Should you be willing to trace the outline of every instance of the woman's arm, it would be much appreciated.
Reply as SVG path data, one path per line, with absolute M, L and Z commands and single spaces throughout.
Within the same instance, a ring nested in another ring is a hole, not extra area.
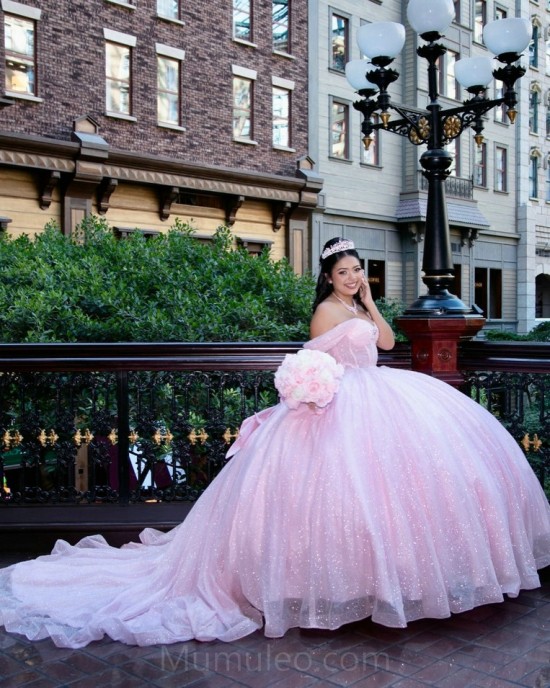
M 383 350 L 389 350 L 393 348 L 395 343 L 394 335 L 391 327 L 382 316 L 377 307 L 372 296 L 371 290 L 366 277 L 363 276 L 363 280 L 360 289 L 359 294 L 363 305 L 367 311 L 370 317 L 376 325 L 379 331 L 379 337 L 376 345 Z

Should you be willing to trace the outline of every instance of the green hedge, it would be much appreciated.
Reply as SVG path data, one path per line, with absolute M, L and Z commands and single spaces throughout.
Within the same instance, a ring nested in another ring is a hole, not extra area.
M 0 341 L 5 342 L 237 341 L 305 341 L 308 337 L 315 282 L 311 275 L 297 276 L 286 259 L 273 261 L 267 250 L 253 257 L 243 248 L 236 247 L 235 238 L 226 227 L 217 228 L 212 242 L 197 241 L 192 226 L 177 220 L 167 233 L 146 239 L 137 231 L 124 240 L 117 239 L 105 219 L 92 216 L 84 221 L 72 237 L 64 236 L 52 221 L 34 239 L 24 235 L 14 239 L 4 234 L 0 239 Z M 395 301 L 381 299 L 380 307 L 390 321 L 402 312 L 402 306 Z
M 258 257 L 251 257 L 244 249 L 234 248 L 233 238 L 227 229 L 219 227 L 211 244 L 193 239 L 193 227 L 178 221 L 168 233 L 148 239 L 137 233 L 124 240 L 117 239 L 103 218 L 91 217 L 82 223 L 74 236 L 66 238 L 52 222 L 34 239 L 24 236 L 13 239 L 4 236 L 0 241 L 0 337 L 3 342 L 240 341 L 270 340 L 298 341 L 306 339 L 314 286 L 312 278 L 298 278 L 285 260 L 273 262 L 266 251 Z
M 546 322 L 543 322 L 536 326 L 529 332 L 526 334 L 519 334 L 511 332 L 505 332 L 497 330 L 485 330 L 484 333 L 489 341 L 525 341 L 550 342 L 550 321 Z

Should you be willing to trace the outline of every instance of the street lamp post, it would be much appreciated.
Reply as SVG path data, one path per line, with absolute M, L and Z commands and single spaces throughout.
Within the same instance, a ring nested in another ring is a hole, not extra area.
M 460 106 L 443 109 L 439 101 L 438 84 L 438 61 L 448 50 L 440 41 L 454 17 L 454 0 L 408 0 L 407 15 L 411 27 L 426 43 L 417 48 L 417 54 L 427 62 L 429 103 L 424 110 L 399 105 L 392 102 L 387 88 L 399 78 L 399 73 L 389 67 L 401 51 L 405 42 L 405 27 L 395 22 L 375 22 L 363 25 L 358 31 L 357 40 L 360 50 L 368 59 L 353 60 L 346 65 L 346 77 L 361 98 L 353 107 L 363 114 L 362 130 L 364 146 L 368 149 L 374 130 L 386 130 L 405 137 L 416 146 L 427 145 L 420 158 L 423 174 L 428 182 L 428 191 L 422 272 L 427 293 L 418 297 L 407 309 L 398 323 L 412 341 L 413 368 L 439 376 L 457 385 L 461 379 L 457 369 L 458 340 L 476 335 L 484 322 L 478 308 L 468 308 L 460 298 L 449 291 L 454 279 L 449 227 L 445 195 L 445 180 L 450 172 L 453 157 L 444 147 L 468 129 L 474 130 L 476 144 L 481 145 L 483 141 L 484 115 L 493 108 L 504 105 L 511 123 L 515 122 L 517 98 L 514 85 L 526 70 L 517 63 L 531 38 L 531 25 L 526 19 L 510 18 L 490 22 L 484 27 L 483 36 L 485 44 L 501 65 L 494 68 L 490 57 L 463 58 L 455 63 L 455 77 L 470 95 Z M 503 82 L 504 89 L 502 98 L 489 99 L 486 94 L 487 86 L 493 77 Z
M 458 107 L 443 109 L 439 101 L 438 84 L 438 61 L 448 50 L 439 42 L 455 16 L 453 0 L 410 0 L 407 9 L 408 22 L 426 43 L 417 49 L 417 54 L 427 61 L 429 102 L 424 111 L 394 104 L 388 92 L 389 85 L 398 79 L 400 73 L 388 67 L 402 50 L 405 40 L 405 27 L 393 22 L 376 22 L 364 25 L 358 30 L 357 39 L 361 52 L 371 60 L 353 60 L 345 66 L 348 80 L 361 97 L 353 106 L 364 115 L 362 129 L 364 145 L 368 148 L 375 130 L 384 129 L 408 138 L 415 146 L 428 145 L 420 158 L 423 174 L 428 181 L 428 192 L 422 278 L 429 292 L 420 297 L 407 309 L 406 314 L 435 315 L 467 314 L 474 312 L 448 290 L 454 280 L 445 195 L 445 182 L 452 164 L 452 155 L 443 147 L 469 128 L 474 129 L 477 145 L 483 142 L 483 116 L 494 107 L 505 105 L 510 122 L 515 122 L 517 98 L 513 85 L 526 69 L 516 63 L 530 42 L 531 26 L 527 20 L 518 18 L 503 19 L 488 23 L 484 29 L 485 44 L 503 66 L 493 70 L 490 57 L 464 58 L 455 63 L 455 76 L 471 97 Z M 486 97 L 487 86 L 493 77 L 504 82 L 504 92 L 502 98 L 490 99 Z M 398 113 L 399 119 L 392 119 L 391 111 Z M 379 123 L 373 120 L 375 113 L 379 116 Z

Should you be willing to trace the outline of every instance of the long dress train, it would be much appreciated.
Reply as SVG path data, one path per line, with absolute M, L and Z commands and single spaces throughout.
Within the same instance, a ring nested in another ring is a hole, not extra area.
M 419 373 L 376 366 L 376 327 L 363 319 L 351 319 L 305 345 L 329 353 L 346 368 L 339 391 L 321 414 L 305 406 L 291 411 L 283 402 L 246 420 L 228 462 L 182 524 L 165 534 L 146 528 L 140 542 L 113 549 L 99 536 L 86 537 L 74 547 L 60 540 L 51 554 L 0 570 L 0 622 L 7 630 L 38 639 L 50 636 L 57 645 L 77 648 L 106 635 L 128 644 L 151 645 L 194 639 L 232 641 L 263 627 L 267 637 L 278 637 L 294 626 L 332 629 L 367 616 L 379 623 L 400 628 L 421 617 L 442 618 L 541 585 L 536 570 L 550 564 L 550 506 L 523 453 L 501 424 L 478 404 L 445 383 Z

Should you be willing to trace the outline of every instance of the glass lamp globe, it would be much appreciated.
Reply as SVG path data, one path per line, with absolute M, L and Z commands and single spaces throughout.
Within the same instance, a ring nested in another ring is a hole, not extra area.
M 363 90 L 365 89 L 378 90 L 377 86 L 366 78 L 366 74 L 376 68 L 373 64 L 364 59 L 357 59 L 349 62 L 345 65 L 345 71 L 346 77 L 351 86 L 357 91 Z
M 492 59 L 488 57 L 475 57 L 471 58 L 465 58 L 458 60 L 455 64 L 455 77 L 464 88 L 468 90 L 473 87 L 481 87 L 485 88 L 493 78 L 492 69 Z
M 391 22 L 375 22 L 362 25 L 357 32 L 357 43 L 362 53 L 371 59 L 382 57 L 394 58 L 398 56 L 402 49 L 405 41 L 405 27 L 399 23 Z
M 407 7 L 407 17 L 410 24 L 414 31 L 420 35 L 433 32 L 443 35 L 452 22 L 455 16 L 455 12 L 453 0 L 410 0 Z
M 483 30 L 483 36 L 484 42 L 487 47 L 493 54 L 498 55 L 509 53 L 521 54 L 529 45 L 532 35 L 532 26 L 528 19 L 522 18 L 505 18 L 487 23 Z

